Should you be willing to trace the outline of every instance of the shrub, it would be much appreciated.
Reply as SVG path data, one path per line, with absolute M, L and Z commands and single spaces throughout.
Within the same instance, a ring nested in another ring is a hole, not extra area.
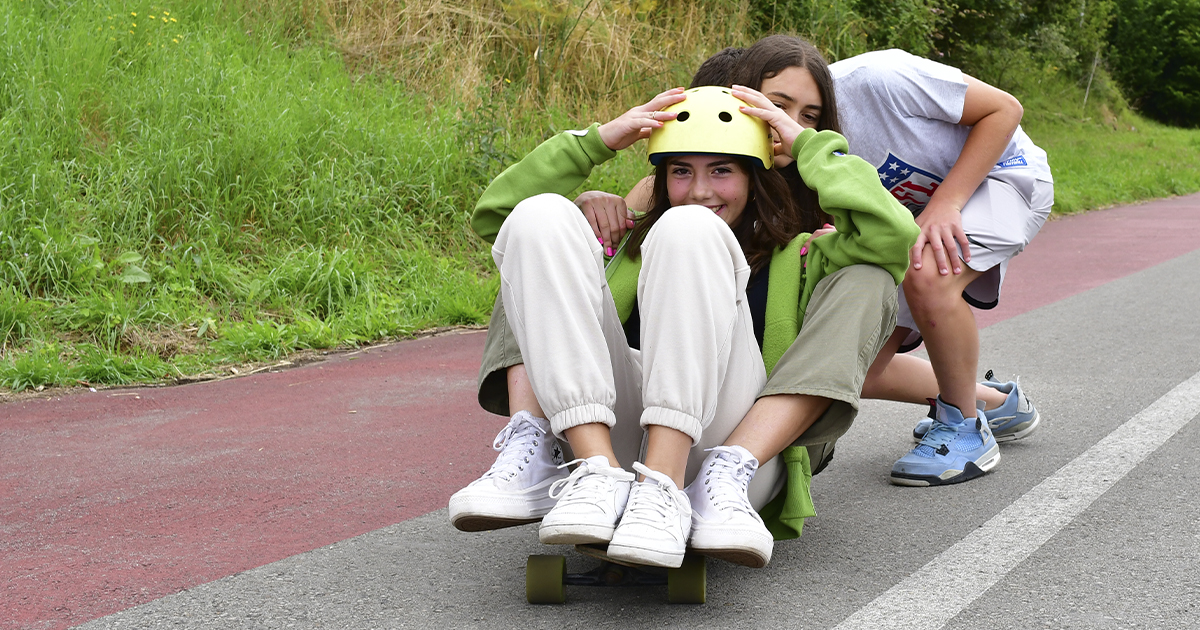
M 1094 0 L 1084 3 L 1066 3 L 1047 0 L 957 0 L 953 2 L 940 2 L 944 15 L 942 30 L 935 35 L 936 49 L 935 58 L 955 66 L 984 81 L 1010 91 L 1028 89 L 1029 83 L 1044 75 L 1061 73 L 1083 84 L 1092 78 L 1094 63 L 1102 52 L 1115 4 L 1112 0 Z
M 1191 127 L 1200 126 L 1200 0 L 1126 0 L 1121 3 L 1109 34 L 1110 49 L 1109 62 L 1114 76 L 1131 102 L 1148 116 L 1170 124 Z

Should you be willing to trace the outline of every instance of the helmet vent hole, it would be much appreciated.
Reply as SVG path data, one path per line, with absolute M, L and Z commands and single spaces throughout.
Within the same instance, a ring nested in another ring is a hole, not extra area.
M 685 122 L 690 117 L 690 113 L 687 111 L 681 111 L 677 116 L 676 121 L 681 122 Z
M 725 111 L 723 111 L 718 114 L 718 118 L 723 122 L 728 123 L 732 121 L 732 117 L 730 113 Z

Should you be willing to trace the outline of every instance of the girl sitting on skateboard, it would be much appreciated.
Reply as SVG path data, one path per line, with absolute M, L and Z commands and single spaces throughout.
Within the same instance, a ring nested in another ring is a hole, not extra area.
M 471 225 L 492 247 L 501 276 L 501 298 L 523 365 L 508 391 L 512 420 L 496 441 L 500 455 L 488 473 L 450 499 L 451 520 L 459 529 L 485 529 L 541 519 L 540 539 L 548 543 L 607 543 L 615 561 L 679 567 L 686 547 L 747 565 L 764 567 L 771 555 L 773 535 L 757 512 L 775 495 L 778 526 L 796 528 L 811 511 L 806 478 L 811 469 L 805 448 L 784 458 L 776 457 L 802 434 L 837 429 L 856 407 L 862 375 L 895 323 L 895 291 L 918 231 L 909 214 L 883 190 L 872 167 L 846 153 L 845 140 L 835 132 L 806 130 L 756 90 L 738 87 L 667 91 L 610 122 L 554 136 L 499 176 L 479 200 Z M 574 204 L 562 196 L 583 182 L 593 168 L 647 135 L 656 175 L 652 204 L 617 248 L 604 248 Z M 835 217 L 840 230 L 809 241 L 814 225 L 803 224 L 792 197 L 773 164 L 768 126 L 797 162 L 803 181 L 819 195 L 820 209 Z M 550 432 L 568 442 L 578 465 L 567 475 Z M 624 461 L 643 476 L 640 480 L 620 466 Z

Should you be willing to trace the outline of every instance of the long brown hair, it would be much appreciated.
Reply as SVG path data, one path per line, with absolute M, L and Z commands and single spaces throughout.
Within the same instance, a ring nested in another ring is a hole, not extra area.
M 749 179 L 749 199 L 736 224 L 731 227 L 753 272 L 757 272 L 767 265 L 775 249 L 786 246 L 801 230 L 792 194 L 783 176 L 776 170 L 766 170 L 755 161 L 736 155 L 731 157 L 747 172 Z M 640 256 L 640 246 L 651 228 L 672 205 L 667 192 L 668 169 L 672 160 L 664 159 L 656 166 L 650 211 L 638 219 L 631 233 L 626 250 L 630 260 Z
M 761 91 L 763 81 L 776 76 L 788 68 L 797 67 L 807 70 L 816 83 L 821 99 L 821 109 L 816 125 L 816 130 L 830 130 L 841 133 L 835 92 L 832 77 L 826 60 L 812 44 L 801 38 L 789 35 L 777 34 L 763 38 L 742 53 L 730 74 L 730 85 L 737 84 Z M 833 219 L 820 207 L 818 194 L 805 184 L 794 163 L 782 170 L 794 197 L 800 217 L 800 232 L 812 232 Z
M 772 78 L 788 68 L 797 67 L 807 70 L 815 81 L 822 100 L 816 130 L 831 130 L 841 133 L 835 92 L 832 77 L 826 60 L 812 44 L 801 38 L 789 35 L 777 34 L 761 39 L 743 52 L 730 73 L 730 85 L 737 84 L 761 91 L 763 80 Z

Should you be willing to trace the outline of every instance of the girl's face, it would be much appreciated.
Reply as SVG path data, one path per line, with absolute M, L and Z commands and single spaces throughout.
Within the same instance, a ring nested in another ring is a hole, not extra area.
M 725 155 L 684 155 L 670 158 L 667 165 L 667 195 L 672 206 L 696 204 L 707 207 L 723 219 L 730 227 L 735 226 L 746 206 L 750 190 L 750 175 L 737 159 Z
M 778 107 L 805 128 L 815 128 L 819 119 L 823 104 L 820 91 L 815 80 L 807 69 L 797 66 L 790 66 L 772 77 L 763 80 L 760 91 Z M 793 161 L 790 155 L 776 155 L 775 167 L 785 166 Z

